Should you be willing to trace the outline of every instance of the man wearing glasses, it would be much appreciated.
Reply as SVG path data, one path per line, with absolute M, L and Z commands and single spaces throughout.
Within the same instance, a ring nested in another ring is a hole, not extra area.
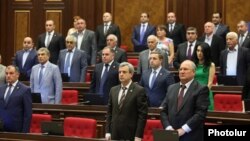
M 179 69 L 181 63 L 185 60 L 190 59 L 188 60 L 193 60 L 194 53 L 193 53 L 195 49 L 195 47 L 196 45 L 202 43 L 198 41 L 197 40 L 197 29 L 194 27 L 188 27 L 187 30 L 186 35 L 187 41 L 183 43 L 179 44 L 177 49 L 176 56 L 173 63 L 175 68 L 178 69 Z

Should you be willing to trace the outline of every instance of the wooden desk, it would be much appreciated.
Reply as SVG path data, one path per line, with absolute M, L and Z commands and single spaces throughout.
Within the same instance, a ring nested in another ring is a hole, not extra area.
M 95 139 L 82 138 L 74 137 L 58 136 L 47 135 L 35 134 L 29 134 L 17 133 L 1 132 L 0 133 L 0 140 L 3 141 L 21 141 L 19 140 L 26 141 L 57 141 L 64 141 L 62 140 L 69 141 L 104 141 L 104 139 L 100 139 L 94 138 Z

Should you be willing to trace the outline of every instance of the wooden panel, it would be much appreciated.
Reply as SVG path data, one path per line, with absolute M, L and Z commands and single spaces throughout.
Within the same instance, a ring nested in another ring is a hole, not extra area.
M 140 20 L 140 15 L 143 11 L 149 13 L 150 17 L 150 23 L 154 25 L 165 23 L 166 14 L 165 10 L 166 0 L 157 1 L 153 0 L 149 0 L 145 1 L 146 0 L 140 0 L 132 1 L 128 2 L 127 0 L 120 0 L 118 1 L 114 1 L 113 14 L 114 19 L 116 24 L 120 26 L 121 33 L 122 37 L 122 44 L 125 44 L 129 46 L 129 50 L 132 50 L 131 36 L 133 27 L 138 24 L 139 24 Z
M 15 10 L 14 23 L 14 52 L 23 48 L 22 45 L 24 37 L 28 36 L 30 33 L 30 11 L 28 10 Z
M 17 2 L 27 2 L 32 0 L 14 0 Z
M 250 21 L 250 12 L 249 14 L 248 9 L 250 9 L 250 4 L 247 4 L 249 3 L 245 1 L 247 0 L 236 0 L 238 1 L 232 0 L 226 0 L 224 1 L 225 9 L 226 19 L 226 23 L 230 26 L 230 30 L 233 31 L 237 31 L 237 23 L 241 20 Z
M 54 21 L 55 25 L 56 25 L 55 30 L 56 31 L 60 33 L 62 33 L 62 10 L 46 10 L 46 20 L 49 20 L 50 19 Z

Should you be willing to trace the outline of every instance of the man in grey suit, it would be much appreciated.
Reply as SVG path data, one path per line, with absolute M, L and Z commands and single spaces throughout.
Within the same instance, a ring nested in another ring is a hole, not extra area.
M 90 65 L 95 65 L 96 63 L 96 49 L 97 49 L 95 33 L 93 31 L 86 29 L 86 21 L 83 19 L 79 19 L 77 22 L 77 30 L 79 30 L 71 35 L 74 35 L 77 39 L 77 49 L 85 51 L 88 56 L 87 61 L 89 66 Z
M 237 25 L 238 34 L 240 35 L 238 35 L 239 41 L 238 39 L 239 43 L 238 41 L 240 47 L 245 47 L 249 49 L 250 49 L 250 33 L 248 31 L 248 25 L 246 21 L 240 21 Z
M 203 141 L 203 134 L 204 130 L 203 129 L 206 116 L 209 103 L 209 90 L 207 86 L 204 86 L 198 83 L 198 81 L 194 80 L 196 66 L 193 62 L 189 60 L 184 60 L 186 61 L 182 62 L 179 70 L 179 74 L 180 82 L 174 84 L 169 86 L 166 96 L 162 104 L 163 109 L 160 114 L 162 124 L 164 129 L 169 130 L 174 130 L 178 131 L 180 141 Z
M 149 57 L 150 53 L 154 51 L 159 52 L 163 55 L 163 60 L 162 64 L 163 68 L 169 69 L 168 68 L 168 58 L 165 53 L 161 50 L 157 48 L 155 47 L 157 47 L 158 39 L 155 35 L 150 35 L 149 37 L 148 35 L 147 41 L 148 47 L 149 49 L 142 51 L 139 55 L 139 60 L 137 70 L 137 74 L 142 74 L 144 71 L 149 69 L 150 68 L 149 61 Z
M 58 65 L 61 73 L 65 75 L 67 77 L 69 82 L 84 82 L 85 80 L 86 71 L 87 67 L 87 54 L 83 51 L 76 48 L 76 42 L 77 42 L 76 38 L 72 35 L 68 35 L 66 38 L 66 49 L 60 51 Z
M 31 91 L 33 93 L 40 93 L 41 95 L 42 103 L 49 104 L 60 104 L 61 102 L 62 88 L 62 81 L 59 68 L 55 65 L 49 62 L 50 53 L 48 49 L 46 48 L 40 48 L 37 53 L 39 64 L 33 66 L 31 73 L 30 81 Z
M 136 83 L 133 83 L 131 78 L 133 77 L 134 69 L 130 63 L 124 62 L 119 65 L 119 78 L 121 85 L 114 86 L 110 91 L 110 95 L 109 99 L 107 115 L 106 134 L 105 136 L 107 140 L 124 140 L 137 141 L 141 141 L 143 136 L 145 124 L 146 124 L 148 108 L 147 98 L 146 94 L 145 89 Z

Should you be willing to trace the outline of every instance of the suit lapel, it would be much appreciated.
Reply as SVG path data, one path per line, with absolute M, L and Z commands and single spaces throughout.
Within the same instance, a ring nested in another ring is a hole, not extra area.
M 193 94 L 191 93 L 195 91 L 193 84 L 194 86 L 195 81 L 193 81 L 184 95 L 182 104 L 181 105 L 179 112 L 181 110 L 184 105 L 187 101 L 187 100 L 190 96 L 191 95 Z M 178 98 L 177 97 L 177 99 L 178 99 Z M 177 103 L 178 103 L 178 102 L 177 101 Z
M 146 79 L 146 87 L 147 85 L 150 89 L 149 85 L 150 77 L 152 70 L 153 69 L 149 69 L 151 70 L 146 72 L 146 77 L 145 75 Z
M 134 89 L 134 84 L 133 81 L 128 89 L 127 93 L 124 100 L 123 105 L 121 109 L 123 109 L 123 107 L 127 104 L 133 93 Z M 118 93 L 119 93 L 119 92 L 118 91 Z M 118 102 L 118 99 L 117 100 Z M 118 107 L 119 109 L 119 106 Z
M 153 86 L 152 89 L 158 86 L 159 83 L 157 82 L 161 81 L 159 80 L 163 78 L 164 72 L 162 67 L 161 69 L 157 76 Z
M 20 88 L 20 86 L 19 81 L 14 88 L 9 98 L 8 103 L 6 103 L 6 107 L 8 105 L 10 101 L 15 95 L 19 94 L 19 92 L 18 92 Z M 7 89 L 7 84 L 6 87 Z M 5 88 L 5 90 L 6 90 L 6 89 Z

